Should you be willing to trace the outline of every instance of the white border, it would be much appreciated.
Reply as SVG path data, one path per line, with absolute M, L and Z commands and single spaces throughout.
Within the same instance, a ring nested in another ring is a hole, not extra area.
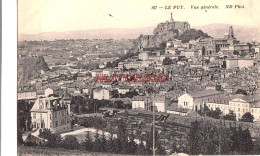
M 1 116 L 1 155 L 8 155 L 12 156 L 17 155 L 17 125 L 16 114 L 17 96 L 16 98 L 17 84 L 17 0 L 3 0 L 2 3 L 2 71 L 1 75 L 2 79 L 1 85 L 2 83 Z

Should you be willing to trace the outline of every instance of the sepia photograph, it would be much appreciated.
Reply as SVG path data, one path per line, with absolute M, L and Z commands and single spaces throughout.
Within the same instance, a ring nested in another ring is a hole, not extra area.
M 17 0 L 17 7 L 17 113 L 17 155 L 33 156 L 38 155 L 119 155 L 174 155 L 178 156 L 195 155 L 260 155 L 260 28 L 259 9 L 260 1 L 252 0 L 105 0 Z

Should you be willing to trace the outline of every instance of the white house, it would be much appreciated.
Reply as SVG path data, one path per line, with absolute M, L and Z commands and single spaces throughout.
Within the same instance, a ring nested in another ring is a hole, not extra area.
M 97 89 L 93 90 L 93 99 L 102 100 L 109 100 L 110 98 L 110 91 L 106 89 L 102 88 L 101 89 Z
M 141 108 L 148 110 L 152 109 L 151 108 L 151 99 L 149 97 L 145 96 L 135 96 L 132 100 L 132 109 Z
M 224 95 L 223 92 L 221 92 L 213 90 L 205 90 L 203 91 L 198 91 L 186 93 L 178 97 L 178 107 L 183 108 L 192 109 L 196 111 L 202 109 L 204 105 L 208 101 L 212 98 L 222 97 Z
M 159 112 L 166 112 L 167 107 L 167 103 L 168 104 L 165 96 L 163 95 L 158 95 L 160 96 L 155 96 L 153 99 L 153 104 L 155 107 L 155 109 Z

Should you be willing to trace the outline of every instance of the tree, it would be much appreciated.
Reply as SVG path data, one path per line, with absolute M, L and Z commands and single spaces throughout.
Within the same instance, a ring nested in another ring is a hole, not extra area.
M 101 143 L 100 147 L 101 145 L 100 151 L 102 152 L 106 152 L 106 148 L 107 144 L 106 138 L 103 130 L 102 133 L 101 139 Z
M 246 112 L 242 117 L 240 120 L 240 121 L 245 122 L 253 122 L 254 121 L 254 117 L 250 112 Z
M 235 55 L 239 55 L 239 52 L 238 51 L 234 51 L 233 54 Z
M 19 127 L 18 129 L 17 127 L 17 143 L 19 144 L 23 144 L 24 143 L 23 140 L 22 136 L 22 132 Z
M 206 49 L 205 48 L 203 44 L 202 50 L 202 54 L 204 57 Z
M 160 50 L 161 49 L 165 49 L 166 47 L 166 42 L 161 42 L 159 45 Z
M 43 128 L 45 129 L 41 130 L 40 131 L 39 137 L 49 140 L 47 142 L 47 146 L 52 148 L 57 147 L 58 147 L 61 142 L 61 138 L 60 135 L 56 134 L 52 134 L 50 130 L 50 129 Z
M 89 151 L 92 151 L 93 145 L 93 141 L 91 137 L 90 132 L 88 131 L 86 136 L 85 143 L 85 149 Z
M 136 154 L 139 155 L 147 155 L 148 154 L 146 148 L 143 143 L 143 142 L 142 140 L 138 146 Z
M 173 63 L 172 59 L 168 58 L 170 57 L 165 57 L 163 61 L 163 65 L 169 65 Z
M 229 113 L 230 114 L 227 114 L 224 116 L 223 117 L 224 120 L 236 121 L 236 113 L 235 115 L 234 111 L 230 110 Z
M 239 94 L 248 95 L 246 91 L 241 89 L 238 89 L 236 92 L 236 94 Z
M 115 151 L 114 146 L 114 142 L 113 135 L 110 131 L 109 139 L 107 145 L 107 151 L 111 153 L 113 153 Z
M 188 132 L 188 136 L 189 148 L 190 154 L 194 155 L 198 155 L 201 154 L 201 147 L 202 143 L 201 142 L 202 138 L 200 130 L 200 124 L 201 124 L 200 122 L 196 120 L 197 121 L 191 122 L 191 128 L 189 134 Z
M 258 155 L 260 154 L 260 135 L 259 135 L 255 138 L 254 145 L 253 154 Z
M 216 119 L 220 119 L 221 117 L 222 111 L 218 108 L 214 109 L 216 110 L 210 112 L 208 115 L 210 117 L 212 117 Z
M 112 63 L 109 61 L 108 63 L 107 61 L 106 68 L 113 68 L 114 67 Z
M 93 137 L 95 137 L 93 151 L 98 152 L 100 152 L 101 144 L 101 140 L 100 140 L 98 131 L 96 131 L 95 136 Z
M 243 143 L 242 141 L 243 145 L 242 147 L 243 152 L 240 154 L 251 154 L 252 150 L 253 152 L 254 147 L 254 143 L 253 143 L 251 135 L 248 129 L 248 128 L 244 130 L 243 131 L 243 135 L 242 133 L 243 139 Z
M 74 136 L 66 136 L 64 140 L 62 142 L 62 147 L 66 149 L 72 149 L 73 150 L 78 149 L 79 145 L 79 143 L 76 137 Z

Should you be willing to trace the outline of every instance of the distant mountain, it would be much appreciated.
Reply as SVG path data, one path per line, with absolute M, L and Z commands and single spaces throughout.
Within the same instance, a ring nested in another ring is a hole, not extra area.
M 19 41 L 28 40 L 45 40 L 66 39 L 96 39 L 94 38 L 103 39 L 120 39 L 125 38 L 130 39 L 134 39 L 139 38 L 140 34 L 147 35 L 152 35 L 154 30 L 157 27 L 148 27 L 146 28 L 129 29 L 119 28 L 97 29 L 77 31 L 59 32 L 51 32 L 36 34 L 18 34 L 18 39 Z M 258 27 L 246 26 L 239 26 L 233 25 L 235 36 L 238 39 L 245 42 L 250 41 L 260 41 L 260 26 Z M 192 26 L 191 24 L 191 28 L 199 29 L 206 33 L 210 36 L 219 38 L 224 36 L 224 34 L 228 32 L 228 29 L 230 25 L 226 24 L 208 24 L 210 25 L 198 26 Z
M 260 26 L 256 27 L 250 26 L 242 26 L 232 25 L 233 27 L 234 33 L 236 38 L 243 42 L 258 41 L 260 41 Z M 229 27 L 231 25 L 225 24 L 209 24 L 211 25 L 198 26 L 194 26 L 193 28 L 202 30 L 203 32 L 207 33 L 211 36 L 217 38 L 222 38 L 226 32 L 227 33 L 228 33 Z
M 26 41 L 35 40 L 46 40 L 65 39 L 121 39 L 125 38 L 129 39 L 133 39 L 138 38 L 140 34 L 149 35 L 147 34 L 152 34 L 154 27 L 146 27 L 148 28 L 128 29 L 120 28 L 96 29 L 78 31 L 58 32 L 51 32 L 36 34 L 18 34 L 18 39 L 19 41 L 28 40 Z

